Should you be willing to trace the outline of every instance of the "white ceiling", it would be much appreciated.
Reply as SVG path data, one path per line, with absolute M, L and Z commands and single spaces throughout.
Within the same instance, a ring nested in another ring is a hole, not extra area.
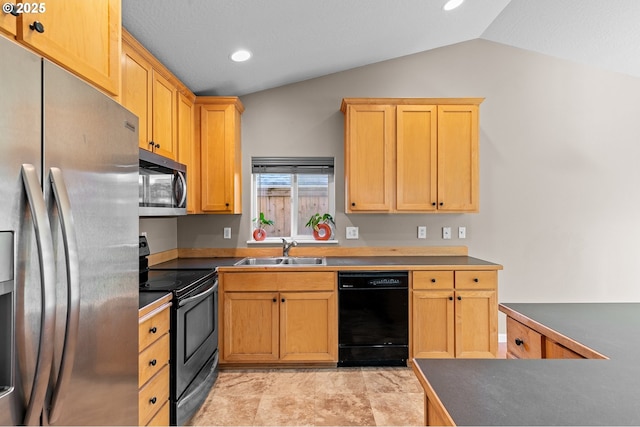
M 466 0 L 461 7 L 449 12 L 441 10 L 446 0 L 122 0 L 123 26 L 197 95 L 243 95 L 344 70 L 478 38 L 485 39 L 640 77 L 640 0 Z M 250 62 L 232 63 L 228 56 L 239 47 L 253 52 Z

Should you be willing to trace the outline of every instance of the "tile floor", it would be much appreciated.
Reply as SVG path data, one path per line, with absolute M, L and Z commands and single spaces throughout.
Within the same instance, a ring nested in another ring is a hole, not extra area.
M 222 370 L 208 397 L 200 410 L 190 421 L 189 425 L 200 426 L 241 425 L 262 425 L 355 426 L 393 425 L 412 426 L 423 425 L 423 390 L 411 368 L 381 368 L 364 367 L 358 368 L 302 369 L 268 369 Z M 499 343 L 497 358 L 506 358 L 506 343 Z
M 217 380 L 202 408 L 190 421 L 190 425 L 265 425 L 354 426 L 395 425 L 412 426 L 423 425 L 423 391 L 411 368 L 363 368 L 228 370 L 221 371 Z

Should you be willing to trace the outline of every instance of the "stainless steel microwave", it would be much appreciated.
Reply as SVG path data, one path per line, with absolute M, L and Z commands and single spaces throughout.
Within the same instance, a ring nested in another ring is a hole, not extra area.
M 139 153 L 139 216 L 171 216 L 186 215 L 187 195 L 187 183 L 186 179 L 187 169 L 185 165 L 146 150 L 140 148 Z

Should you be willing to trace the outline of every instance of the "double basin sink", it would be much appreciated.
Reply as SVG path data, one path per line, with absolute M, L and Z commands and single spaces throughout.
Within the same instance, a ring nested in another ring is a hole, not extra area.
M 236 266 L 322 266 L 326 265 L 326 258 L 322 257 L 247 257 L 234 264 Z

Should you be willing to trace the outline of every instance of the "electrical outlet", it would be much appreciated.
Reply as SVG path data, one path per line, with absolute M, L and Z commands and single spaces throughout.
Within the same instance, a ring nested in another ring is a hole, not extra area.
M 451 227 L 443 227 L 442 230 L 442 238 L 445 239 L 451 239 Z
M 231 227 L 224 227 L 223 232 L 223 238 L 226 239 L 231 239 Z
M 419 239 L 426 239 L 427 237 L 427 227 L 425 226 L 418 226 L 417 237 Z
M 359 232 L 358 227 L 346 227 L 346 239 L 358 239 L 359 237 Z
M 461 239 L 466 239 L 466 227 L 459 227 L 458 230 L 458 238 Z

